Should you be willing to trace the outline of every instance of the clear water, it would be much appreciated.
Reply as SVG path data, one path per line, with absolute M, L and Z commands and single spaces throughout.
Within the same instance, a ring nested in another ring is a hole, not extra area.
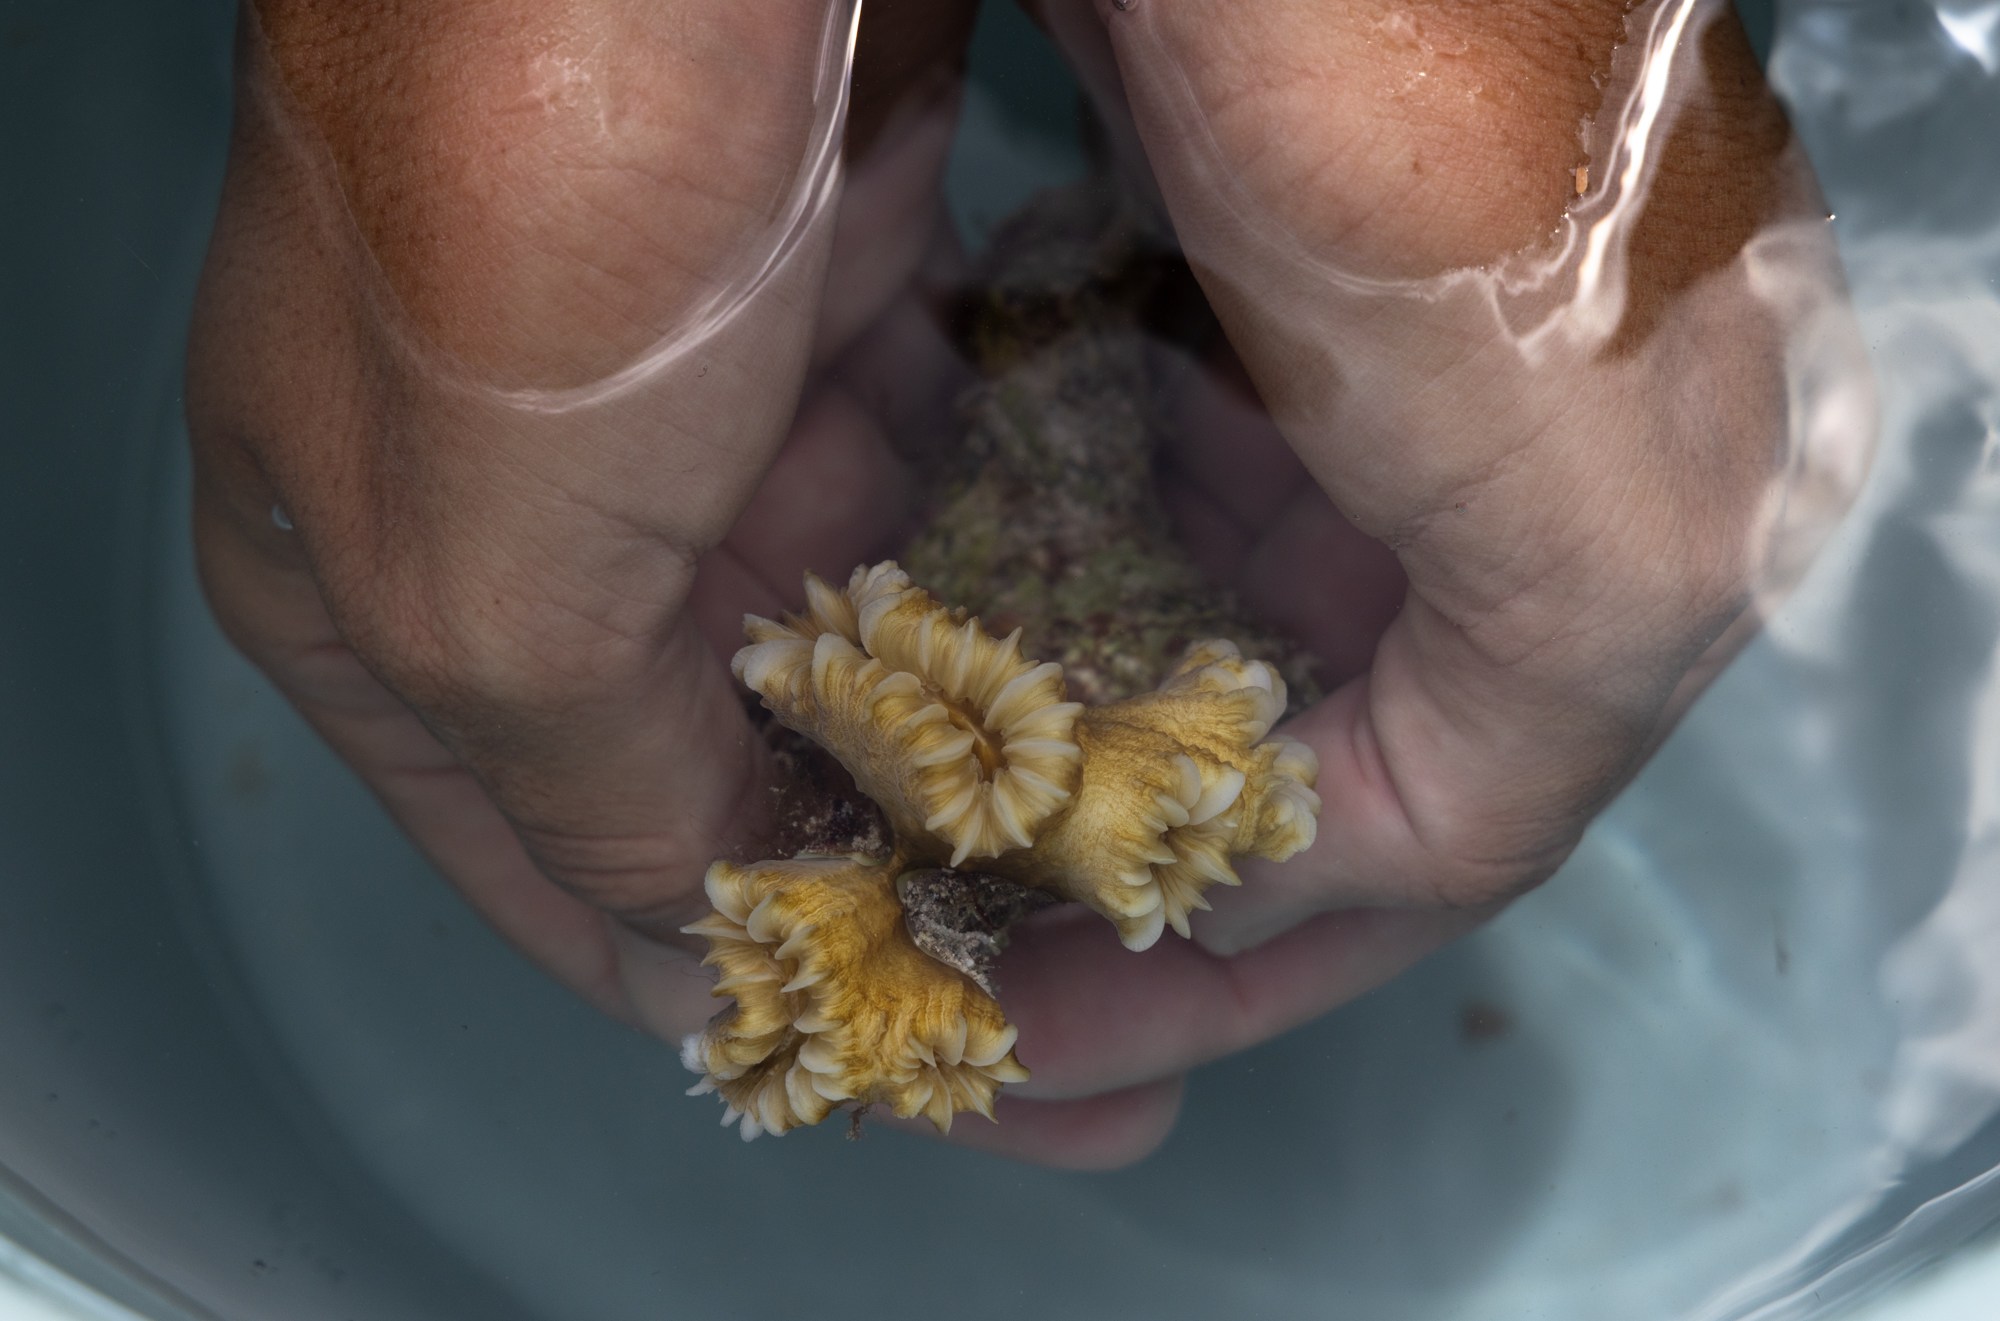
M 534 1314 L 573 1321 L 769 1315 L 1138 1318 L 1179 1317 L 1684 1321 L 1818 1315 L 1870 1291 L 2000 1218 L 2000 1195 L 1970 1182 L 2000 1160 L 2000 980 L 2000 677 L 1992 668 L 2000 618 L 2000 177 L 1989 158 L 2000 109 L 1991 8 L 1816 2 L 1783 11 L 1772 63 L 1824 174 L 1886 396 L 1885 449 L 1861 510 L 1762 639 L 1733 667 L 1557 878 L 1486 931 L 1332 1018 L 1197 1074 L 1180 1128 L 1156 1158 L 1112 1176 L 1052 1174 L 882 1131 L 852 1145 L 830 1130 L 743 1146 L 694 1101 L 672 1052 L 600 1020 L 503 948 L 409 849 L 364 793 L 207 622 L 179 526 L 186 478 L 176 468 L 159 487 L 157 683 L 216 945 L 255 1006 L 251 1025 L 362 1168 L 468 1263 Z M 960 219 L 976 234 L 1030 180 L 1074 167 L 1059 143 L 1018 122 L 1002 85 L 972 115 L 996 166 L 959 188 Z

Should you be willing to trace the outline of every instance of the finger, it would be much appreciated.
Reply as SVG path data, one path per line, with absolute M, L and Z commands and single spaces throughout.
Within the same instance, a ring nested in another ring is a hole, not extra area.
M 886 0 L 865 7 L 856 40 L 847 147 L 851 159 L 866 160 L 901 123 L 938 100 L 955 100 L 960 90 L 966 57 L 978 12 L 978 0 Z
M 1425 905 L 1480 911 L 1544 880 L 1566 859 L 1586 824 L 1651 753 L 1707 682 L 1755 628 L 1742 616 L 1718 634 L 1686 632 L 1651 621 L 1642 659 L 1620 659 L 1616 649 L 1635 646 L 1630 624 L 1609 627 L 1577 670 L 1545 675 L 1495 661 L 1413 594 L 1382 638 L 1369 673 L 1351 681 L 1284 727 L 1316 751 L 1323 808 L 1314 845 L 1280 865 L 1245 859 L 1242 889 L 1220 896 L 1197 937 L 1217 949 L 1241 949 L 1316 912 L 1354 904 Z M 1668 600 L 1652 604 L 1665 614 L 1678 612 Z
M 775 617 L 796 604 L 802 575 L 809 570 L 829 580 L 842 580 L 854 565 L 886 558 L 904 538 L 916 493 L 914 470 L 894 436 L 917 426 L 942 434 L 964 365 L 948 352 L 914 296 L 906 293 L 826 374 L 803 406 L 785 444 L 724 542 L 704 557 L 688 602 L 713 653 L 726 660 L 742 647 L 745 614 Z
M 1408 582 L 1394 553 L 1342 516 L 1315 482 L 1261 404 L 1238 359 L 1226 349 L 1205 365 L 1170 357 L 1163 403 L 1176 422 L 1167 440 L 1160 480 L 1162 496 L 1188 550 L 1217 581 L 1228 584 L 1252 614 L 1296 639 L 1323 662 L 1319 677 L 1331 687 L 1366 671 L 1382 633 L 1399 610 Z
M 1160 494 L 1183 547 L 1211 578 L 1230 587 L 1253 616 L 1299 642 L 1319 661 L 1318 676 L 1327 687 L 1345 683 L 1368 669 L 1381 637 L 1400 610 L 1409 585 L 1398 558 L 1378 540 L 1366 536 L 1340 515 L 1317 485 L 1292 490 L 1291 498 L 1266 520 L 1250 528 L 1238 523 L 1209 490 L 1169 471 L 1160 476 Z
M 783 601 L 798 598 L 802 574 L 808 569 L 831 581 L 842 581 L 855 565 L 883 557 L 900 541 L 915 493 L 913 474 L 891 449 L 880 421 L 842 386 L 829 384 L 805 404 L 788 440 L 723 544 L 740 563 Z M 741 645 L 741 613 L 729 652 Z
M 1168 471 L 1207 492 L 1238 524 L 1250 530 L 1267 526 L 1310 479 L 1304 467 L 1264 407 L 1238 358 L 1226 346 L 1203 362 L 1165 349 L 1156 353 L 1162 406 L 1177 422 L 1164 438 L 1162 459 Z
M 1395 553 L 1341 516 L 1323 491 L 1309 482 L 1261 527 L 1233 582 L 1244 604 L 1260 618 L 1300 641 L 1322 662 L 1321 680 L 1329 686 L 1342 684 L 1365 672 L 1373 661 L 1381 638 L 1402 609 L 1409 584 Z
M 877 422 L 893 453 L 921 469 L 960 431 L 956 401 L 978 378 L 946 326 L 947 307 L 969 278 L 966 260 L 949 223 L 941 223 L 931 234 L 922 261 L 907 288 L 825 373 L 823 378 L 852 397 Z
M 1134 121 L 1112 43 L 1089 0 L 1020 0 L 1020 7 L 1040 26 L 1064 57 L 1085 92 L 1096 124 L 1100 125 L 1108 143 L 1110 164 L 1131 196 L 1159 205 L 1159 196 L 1137 125 Z
M 1033 1076 L 1014 1091 L 1038 1099 L 1087 1096 L 1177 1075 L 1304 1023 L 1380 984 L 1484 919 L 1491 913 L 1357 909 L 1322 915 L 1247 953 L 1223 958 L 1191 942 L 1166 941 L 1139 955 L 1124 949 L 1107 923 L 1088 919 L 1025 927 L 1000 965 L 1001 1001 L 1020 1033 L 1019 1054 Z
M 995 1105 L 995 1123 L 970 1115 L 959 1116 L 948 1138 L 957 1145 L 1047 1167 L 1080 1171 L 1106 1171 L 1129 1166 L 1152 1154 L 1168 1137 L 1178 1118 L 1184 1096 L 1184 1081 L 1177 1077 L 1072 1100 L 1041 1101 L 1002 1092 Z M 900 1120 L 890 1117 L 879 1122 L 919 1136 L 936 1137 L 936 1130 L 926 1119 Z
M 816 338 L 815 363 L 825 364 L 840 356 L 912 281 L 929 253 L 929 236 L 949 226 L 939 182 L 955 135 L 963 96 L 965 59 L 977 10 L 975 0 L 932 0 L 923 4 L 867 4 L 856 40 L 846 156 L 847 176 L 835 244 L 839 257 L 830 270 Z
M 1237 584 L 1255 544 L 1256 534 L 1233 518 L 1227 508 L 1204 488 L 1168 472 L 1159 473 L 1156 488 L 1179 545 L 1214 583 Z
M 795 593 L 782 591 L 751 568 L 725 543 L 704 556 L 686 604 L 713 656 L 729 659 L 743 646 L 745 614 L 775 618 L 791 607 Z
M 1631 21 L 1621 4 L 1523 0 L 1415 15 L 1392 3 L 1260 5 L 1254 15 L 1207 0 L 1195 4 L 1098 6 L 1189 257 L 1285 435 L 1301 449 L 1338 442 L 1351 454 L 1335 493 L 1341 508 L 1374 532 L 1394 531 L 1411 516 L 1436 510 L 1419 499 L 1509 457 L 1504 449 L 1410 439 L 1504 429 L 1523 436 L 1540 420 L 1495 395 L 1530 357 L 1600 424 L 1619 415 L 1592 405 L 1627 402 L 1598 362 L 1545 352 L 1571 336 L 1609 337 L 1626 354 L 1659 328 L 1661 310 L 1740 259 L 1746 242 L 1770 221 L 1811 216 L 1811 181 L 1733 16 L 1710 1 L 1649 5 Z M 1579 308 L 1526 355 L 1515 341 L 1573 294 Z M 1658 122 L 1627 124 L 1640 73 L 1659 84 Z M 1586 252 L 1603 256 L 1602 278 L 1576 274 Z M 1600 183 L 1582 199 L 1573 185 L 1585 165 Z M 1464 461 L 1431 477 L 1424 467 L 1451 453 Z
M 1628 45 L 1624 6 L 1520 0 L 1416 16 L 1390 4 L 1259 6 L 1254 14 L 1215 3 L 1099 7 L 1189 255 L 1285 435 L 1341 513 L 1397 551 L 1411 590 L 1360 676 L 1292 728 L 1319 753 L 1325 813 L 1316 847 L 1285 867 L 1286 885 L 1319 891 L 1322 908 L 1359 904 L 1484 905 L 1545 877 L 1686 705 L 1689 674 L 1738 620 L 1770 561 L 1785 485 L 1822 458 L 1799 453 L 1807 433 L 1786 417 L 1785 338 L 1812 317 L 1843 318 L 1821 230 L 1751 260 L 1751 240 L 1774 218 L 1805 226 L 1810 186 L 1734 20 L 1716 4 L 1662 4 L 1642 11 Z M 1667 93 L 1651 137 L 1627 126 L 1586 138 L 1598 178 L 1632 186 L 1630 196 L 1599 192 L 1571 231 L 1576 191 L 1562 192 L 1584 118 L 1635 84 L 1644 59 Z M 1623 255 L 1608 304 L 1559 304 L 1601 237 Z M 1265 930 L 1280 901 L 1268 886 L 1229 901 L 1245 931 Z M 1337 564 L 1332 545 L 1312 546 L 1317 514 L 1300 527 L 1295 564 Z M 1519 286 L 1468 268 L 1522 251 L 1558 256 L 1523 258 Z M 1533 325 L 1556 308 L 1558 330 L 1530 343 L 1508 316 Z M 1792 306 L 1758 292 L 1777 283 Z

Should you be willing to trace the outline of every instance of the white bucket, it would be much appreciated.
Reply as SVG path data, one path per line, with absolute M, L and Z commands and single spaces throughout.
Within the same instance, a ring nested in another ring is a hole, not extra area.
M 576 1320 L 812 1316 L 1364 1318 L 1368 1321 L 1696 1321 L 1864 1313 L 1888 1321 L 2000 1316 L 2000 1254 L 1968 1245 L 2000 1217 L 2000 519 L 2000 297 L 2000 187 L 1988 129 L 2000 104 L 1992 14 L 1813 2 L 1787 13 L 1773 66 L 1828 182 L 1888 397 L 1886 449 L 1862 509 L 1794 602 L 1720 683 L 1559 877 L 1488 930 L 1346 1011 L 1196 1076 L 1179 1131 L 1154 1159 L 1116 1175 L 1053 1174 L 883 1132 L 856 1146 L 816 1131 L 743 1147 L 692 1101 L 674 1054 L 598 1019 L 512 955 L 431 875 L 364 793 L 214 631 L 191 578 L 178 407 L 179 337 L 221 164 L 228 92 L 229 6 L 124 4 L 115 23 L 65 9 L 0 32 L 9 143 L 0 357 L 0 848 L 0 1317 Z M 1010 117 L 1025 72 L 999 19 L 981 39 L 1015 68 L 973 107 L 960 192 L 1065 169 L 1065 148 Z

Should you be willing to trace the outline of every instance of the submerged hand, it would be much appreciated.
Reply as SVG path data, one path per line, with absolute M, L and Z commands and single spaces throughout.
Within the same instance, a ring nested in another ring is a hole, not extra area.
M 845 0 L 601 0 L 404 7 L 266 0 L 246 12 L 237 133 L 190 352 L 189 411 L 197 467 L 196 532 L 204 581 L 220 620 L 486 918 L 528 955 L 605 1010 L 677 1037 L 713 1012 L 692 960 L 634 933 L 668 936 L 703 911 L 702 872 L 759 824 L 769 767 L 726 666 L 746 610 L 772 614 L 790 602 L 802 563 L 833 575 L 889 549 L 908 487 L 885 438 L 909 391 L 869 388 L 874 338 L 904 336 L 908 291 L 931 240 L 968 10 L 944 4 L 864 43 L 846 201 L 867 223 L 820 203 L 852 6 Z
M 1195 944 L 1168 941 L 1135 959 L 1095 925 L 1065 923 L 1025 936 L 1003 971 L 1004 1001 L 1035 1074 L 1028 1095 L 1078 1096 L 1166 1077 L 1276 1034 L 1372 987 L 1548 876 L 1757 621 L 1759 601 L 1787 587 L 1859 481 L 1872 421 L 1867 378 L 1809 173 L 1726 5 L 1642 5 L 1612 3 L 1530 0 L 1472 6 L 1140 0 L 1130 7 L 1050 0 L 1042 14 L 1086 68 L 1101 101 L 1125 97 L 1144 156 L 1233 349 L 1213 374 L 1184 374 L 1172 496 L 1194 549 L 1255 606 L 1327 656 L 1337 687 L 1286 729 L 1317 749 L 1325 807 L 1316 847 L 1280 866 L 1254 863 L 1195 925 Z M 1656 57 L 1663 108 L 1641 134 L 1638 65 L 1650 22 L 1665 34 L 1678 16 L 1688 24 Z M 1642 148 L 1644 189 L 1621 176 Z

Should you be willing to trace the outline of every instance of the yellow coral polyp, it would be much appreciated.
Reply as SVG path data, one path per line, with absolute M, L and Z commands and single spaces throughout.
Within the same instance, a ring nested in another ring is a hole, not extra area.
M 1067 701 L 1060 666 L 1023 659 L 1018 634 L 994 639 L 973 620 L 934 601 L 892 563 L 857 570 L 844 594 L 808 575 L 808 611 L 782 620 L 746 619 L 749 644 L 734 657 L 733 669 L 783 724 L 820 743 L 847 767 L 860 789 L 883 809 L 904 848 L 939 855 L 953 867 L 1031 845 L 1039 828 L 1074 792 L 1082 756 L 1073 731 L 1082 706 Z
M 839 1104 L 882 1105 L 903 1118 L 924 1115 L 946 1132 L 956 1111 L 973 1110 L 990 1118 L 998 1087 L 1029 1076 L 1012 1053 L 1017 1033 L 992 999 L 969 978 L 922 953 L 905 929 L 892 863 L 855 856 L 711 866 L 705 884 L 714 912 L 686 930 L 709 940 L 706 963 L 721 972 L 713 993 L 736 1002 L 683 1044 L 683 1060 L 703 1077 L 694 1092 L 719 1091 L 725 1102 L 724 1124 L 737 1123 L 744 1139 L 820 1122 Z
M 1071 805 L 1054 817 L 1030 849 L 1001 858 L 995 870 L 1083 903 L 1113 921 L 1128 948 L 1149 948 L 1169 925 L 1185 938 L 1191 912 L 1211 906 L 1202 893 L 1213 884 L 1240 885 L 1230 859 L 1244 854 L 1283 861 L 1312 844 L 1320 802 L 1313 788 L 1318 764 L 1309 747 L 1268 731 L 1285 709 L 1286 687 L 1271 665 L 1242 658 L 1232 643 L 1214 640 L 1193 648 L 1156 691 L 1086 711 L 1076 731 L 1083 753 L 1083 772 Z

